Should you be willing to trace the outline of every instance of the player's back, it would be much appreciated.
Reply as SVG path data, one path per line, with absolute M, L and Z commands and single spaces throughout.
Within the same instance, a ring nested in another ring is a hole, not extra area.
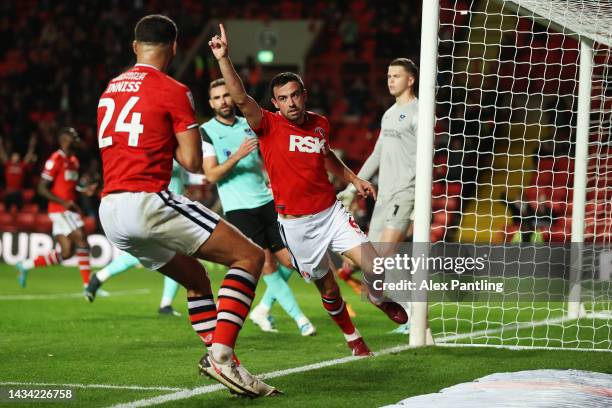
M 159 192 L 167 188 L 171 176 L 173 155 L 177 145 L 175 134 L 197 126 L 191 95 L 188 88 L 152 66 L 137 63 L 134 67 L 110 81 L 99 102 L 98 109 L 98 140 L 102 158 L 104 175 L 104 186 L 103 195 L 119 191 Z

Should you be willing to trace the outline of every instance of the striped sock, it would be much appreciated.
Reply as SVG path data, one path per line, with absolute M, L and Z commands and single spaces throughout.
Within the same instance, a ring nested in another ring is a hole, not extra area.
M 89 283 L 89 277 L 91 272 L 90 261 L 90 250 L 87 248 L 76 248 L 76 255 L 78 263 L 79 270 L 82 278 L 83 284 L 86 285 Z
M 216 324 L 217 315 L 216 306 L 212 295 L 205 295 L 207 296 L 192 297 L 188 297 L 188 308 L 190 321 L 193 328 L 207 347 L 211 346 Z
M 346 305 L 341 296 L 333 297 L 326 296 L 322 295 L 323 306 L 328 312 L 331 317 L 334 321 L 340 328 L 345 335 L 345 336 L 354 334 L 356 330 L 352 322 L 347 310 Z
M 31 267 L 43 267 L 47 266 L 56 265 L 62 261 L 61 256 L 59 252 L 54 250 L 47 254 L 36 257 L 32 262 Z M 27 266 L 31 265 L 27 265 L 26 267 L 28 270 Z
M 254 276 L 243 270 L 235 268 L 231 268 L 228 272 L 222 282 L 218 298 L 217 326 L 214 333 L 213 343 L 218 343 L 233 349 L 239 332 L 249 311 L 253 299 L 255 295 L 255 291 L 257 280 Z

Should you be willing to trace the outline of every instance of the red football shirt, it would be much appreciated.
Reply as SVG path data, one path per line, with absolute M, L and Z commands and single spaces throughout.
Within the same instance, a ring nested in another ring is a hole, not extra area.
M 11 192 L 18 191 L 23 189 L 23 184 L 25 172 L 27 165 L 25 162 L 21 161 L 14 163 L 9 161 L 5 165 L 5 183 L 7 192 Z
M 329 122 L 325 117 L 312 112 L 306 112 L 305 122 L 301 125 L 297 125 L 283 117 L 280 113 L 273 113 L 262 108 L 263 117 L 259 129 L 253 129 L 259 137 L 259 145 L 270 180 L 277 212 L 286 215 L 300 215 L 315 214 L 332 206 L 336 199 L 335 191 L 328 177 L 324 160 L 329 151 L 328 137 L 329 133 Z
M 193 99 L 188 88 L 152 66 L 137 63 L 134 67 L 110 81 L 99 102 L 98 109 L 98 143 L 101 150 L 104 178 L 103 195 L 117 191 L 150 192 L 159 192 L 167 188 L 171 177 L 173 155 L 177 145 L 175 134 L 198 126 L 195 117 Z
M 52 182 L 51 192 L 56 196 L 67 201 L 75 201 L 77 197 L 76 188 L 79 176 L 79 161 L 75 155 L 68 156 L 61 150 L 56 150 L 46 162 L 42 174 L 42 178 Z M 65 207 L 56 202 L 50 201 L 48 205 L 48 213 L 68 211 Z

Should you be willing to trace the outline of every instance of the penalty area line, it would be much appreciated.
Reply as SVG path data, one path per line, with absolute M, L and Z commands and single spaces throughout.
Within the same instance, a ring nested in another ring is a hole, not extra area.
M 75 293 L 42 294 L 20 295 L 0 295 L 0 301 L 25 300 L 55 300 L 59 299 L 82 298 L 84 297 L 83 292 L 77 292 Z M 133 290 L 123 290 L 110 292 L 109 295 L 103 297 L 113 297 L 137 295 L 143 295 L 150 294 L 150 289 L 137 289 Z
M 145 407 L 185 399 L 226 389 L 223 385 L 219 384 L 198 387 L 193 389 L 180 391 L 155 397 L 124 403 L 114 405 L 109 408 L 128 408 Z M 293 368 L 283 370 L 279 370 L 257 375 L 257 377 L 264 379 L 269 379 L 281 377 L 297 373 L 305 372 L 342 364 L 363 359 L 363 357 L 348 356 Z M 406 344 L 382 350 L 374 353 L 377 356 L 400 352 L 409 349 L 409 345 Z

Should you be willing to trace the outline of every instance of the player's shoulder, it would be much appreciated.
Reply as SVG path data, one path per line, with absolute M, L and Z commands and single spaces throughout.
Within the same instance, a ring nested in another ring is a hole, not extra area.
M 323 115 L 311 111 L 307 111 L 306 114 L 310 117 L 312 121 L 318 125 L 324 125 L 328 127 L 329 127 L 329 121 L 327 117 Z
M 176 90 L 185 92 L 189 92 L 190 91 L 188 86 L 179 81 L 164 73 L 161 73 L 163 77 L 162 80 L 168 88 Z
M 51 154 L 47 160 L 47 161 L 51 161 L 55 162 L 64 160 L 65 156 L 66 157 L 65 153 L 59 149 L 58 149 Z
M 246 127 L 250 129 L 250 127 L 246 118 L 241 116 L 236 116 L 236 124 L 237 126 L 242 128 Z

